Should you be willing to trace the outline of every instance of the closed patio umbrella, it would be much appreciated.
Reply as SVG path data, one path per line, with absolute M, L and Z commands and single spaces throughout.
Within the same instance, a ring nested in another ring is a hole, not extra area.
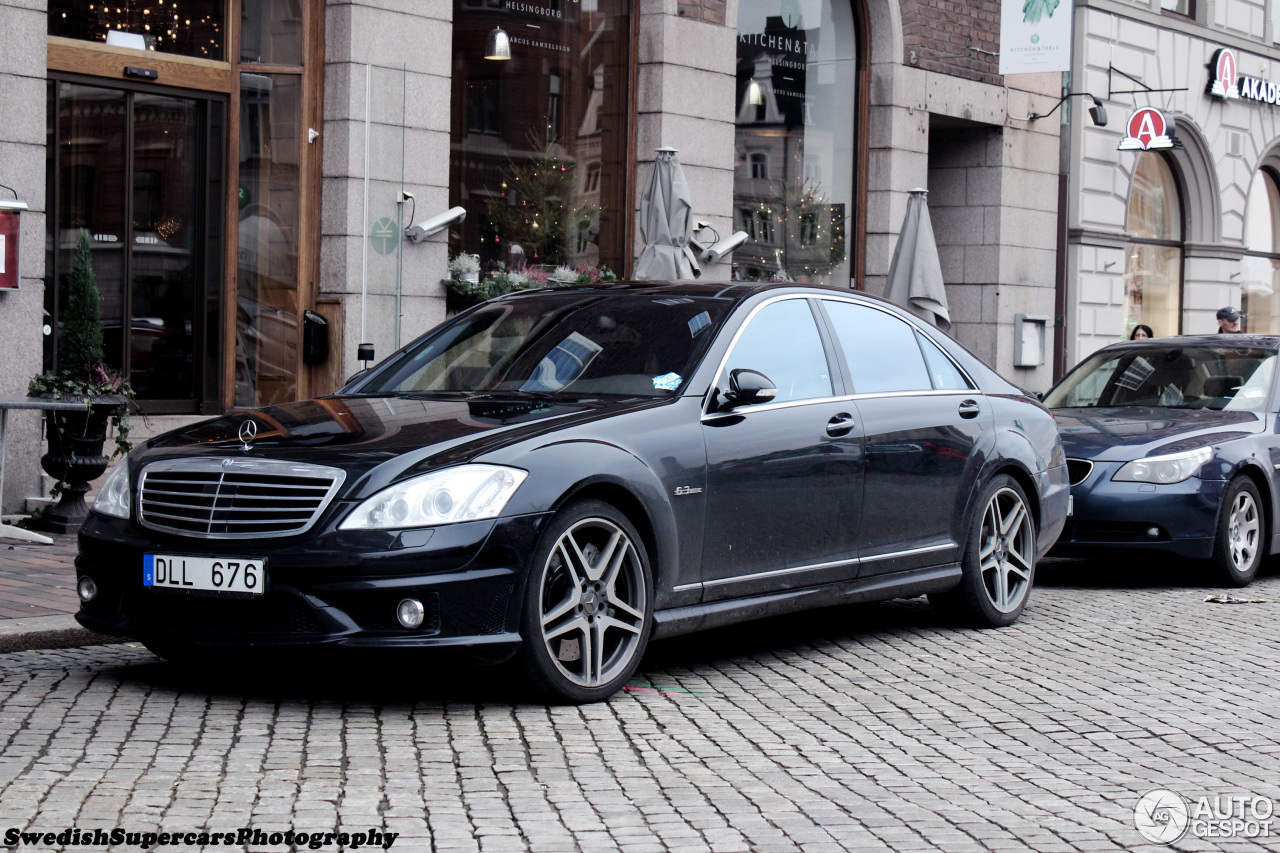
M 928 191 L 918 187 L 912 190 L 899 239 L 892 260 L 884 295 L 889 300 L 905 308 L 945 332 L 949 330 L 951 325 L 938 253 L 925 198 Z
M 641 197 L 640 220 L 641 237 L 645 245 L 635 265 L 634 278 L 647 281 L 692 279 L 701 275 L 695 255 L 689 247 L 692 227 L 692 208 L 690 192 L 674 148 L 659 148 L 652 176 Z

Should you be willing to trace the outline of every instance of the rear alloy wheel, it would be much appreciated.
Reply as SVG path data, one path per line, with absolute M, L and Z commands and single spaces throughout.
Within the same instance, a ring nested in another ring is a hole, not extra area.
M 931 604 L 943 614 L 955 616 L 977 627 L 1003 627 L 1015 622 L 1026 605 L 1034 580 L 1036 553 L 1036 530 L 1026 497 L 1018 483 L 1007 475 L 999 475 L 987 484 L 978 503 L 979 509 L 972 523 L 962 562 L 963 574 L 959 586 L 946 593 L 929 595 Z
M 522 622 L 524 669 L 536 688 L 558 700 L 576 703 L 604 700 L 620 689 L 633 676 L 647 645 L 652 623 L 652 593 L 647 555 L 640 537 L 625 516 L 609 504 L 592 500 L 570 504 L 552 520 L 535 553 L 526 592 Z
M 1265 538 L 1265 526 L 1261 512 L 1262 502 L 1255 484 L 1248 477 L 1238 476 L 1230 482 L 1224 496 L 1219 515 L 1218 527 L 1211 561 L 1220 580 L 1229 586 L 1242 587 L 1249 585 L 1255 578 L 1262 560 Z

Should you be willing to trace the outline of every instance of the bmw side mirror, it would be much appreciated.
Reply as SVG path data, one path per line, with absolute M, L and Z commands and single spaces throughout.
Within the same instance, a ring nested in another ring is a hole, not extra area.
M 758 371 L 747 369 L 735 369 L 730 372 L 729 389 L 724 396 L 723 410 L 740 406 L 771 402 L 777 396 L 777 388 L 768 377 Z

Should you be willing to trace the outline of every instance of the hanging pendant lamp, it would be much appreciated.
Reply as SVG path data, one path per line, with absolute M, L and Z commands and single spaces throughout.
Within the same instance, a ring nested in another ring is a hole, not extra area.
M 484 58 L 488 60 L 510 60 L 511 56 L 509 36 L 500 27 L 496 27 L 488 34 Z

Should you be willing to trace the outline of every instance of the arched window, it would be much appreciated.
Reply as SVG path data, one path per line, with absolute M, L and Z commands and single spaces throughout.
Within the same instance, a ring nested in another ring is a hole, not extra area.
M 1170 164 L 1163 155 L 1153 152 L 1139 153 L 1134 171 L 1128 209 L 1125 281 L 1126 337 L 1138 323 L 1150 326 L 1157 336 L 1179 334 L 1180 328 L 1182 265 L 1183 213 L 1177 182 Z
M 815 0 L 801 4 L 786 0 L 740 0 L 738 19 L 735 151 L 748 153 L 735 165 L 734 208 L 750 238 L 734 255 L 735 274 L 739 278 L 793 280 L 849 287 L 855 225 L 854 183 L 856 171 L 859 59 L 859 37 L 852 0 Z
M 1246 315 L 1245 326 L 1249 332 L 1268 334 L 1280 333 L 1280 232 L 1280 192 L 1275 174 L 1266 169 L 1257 171 L 1252 181 L 1247 201 L 1245 221 L 1245 254 L 1242 260 L 1242 309 Z

